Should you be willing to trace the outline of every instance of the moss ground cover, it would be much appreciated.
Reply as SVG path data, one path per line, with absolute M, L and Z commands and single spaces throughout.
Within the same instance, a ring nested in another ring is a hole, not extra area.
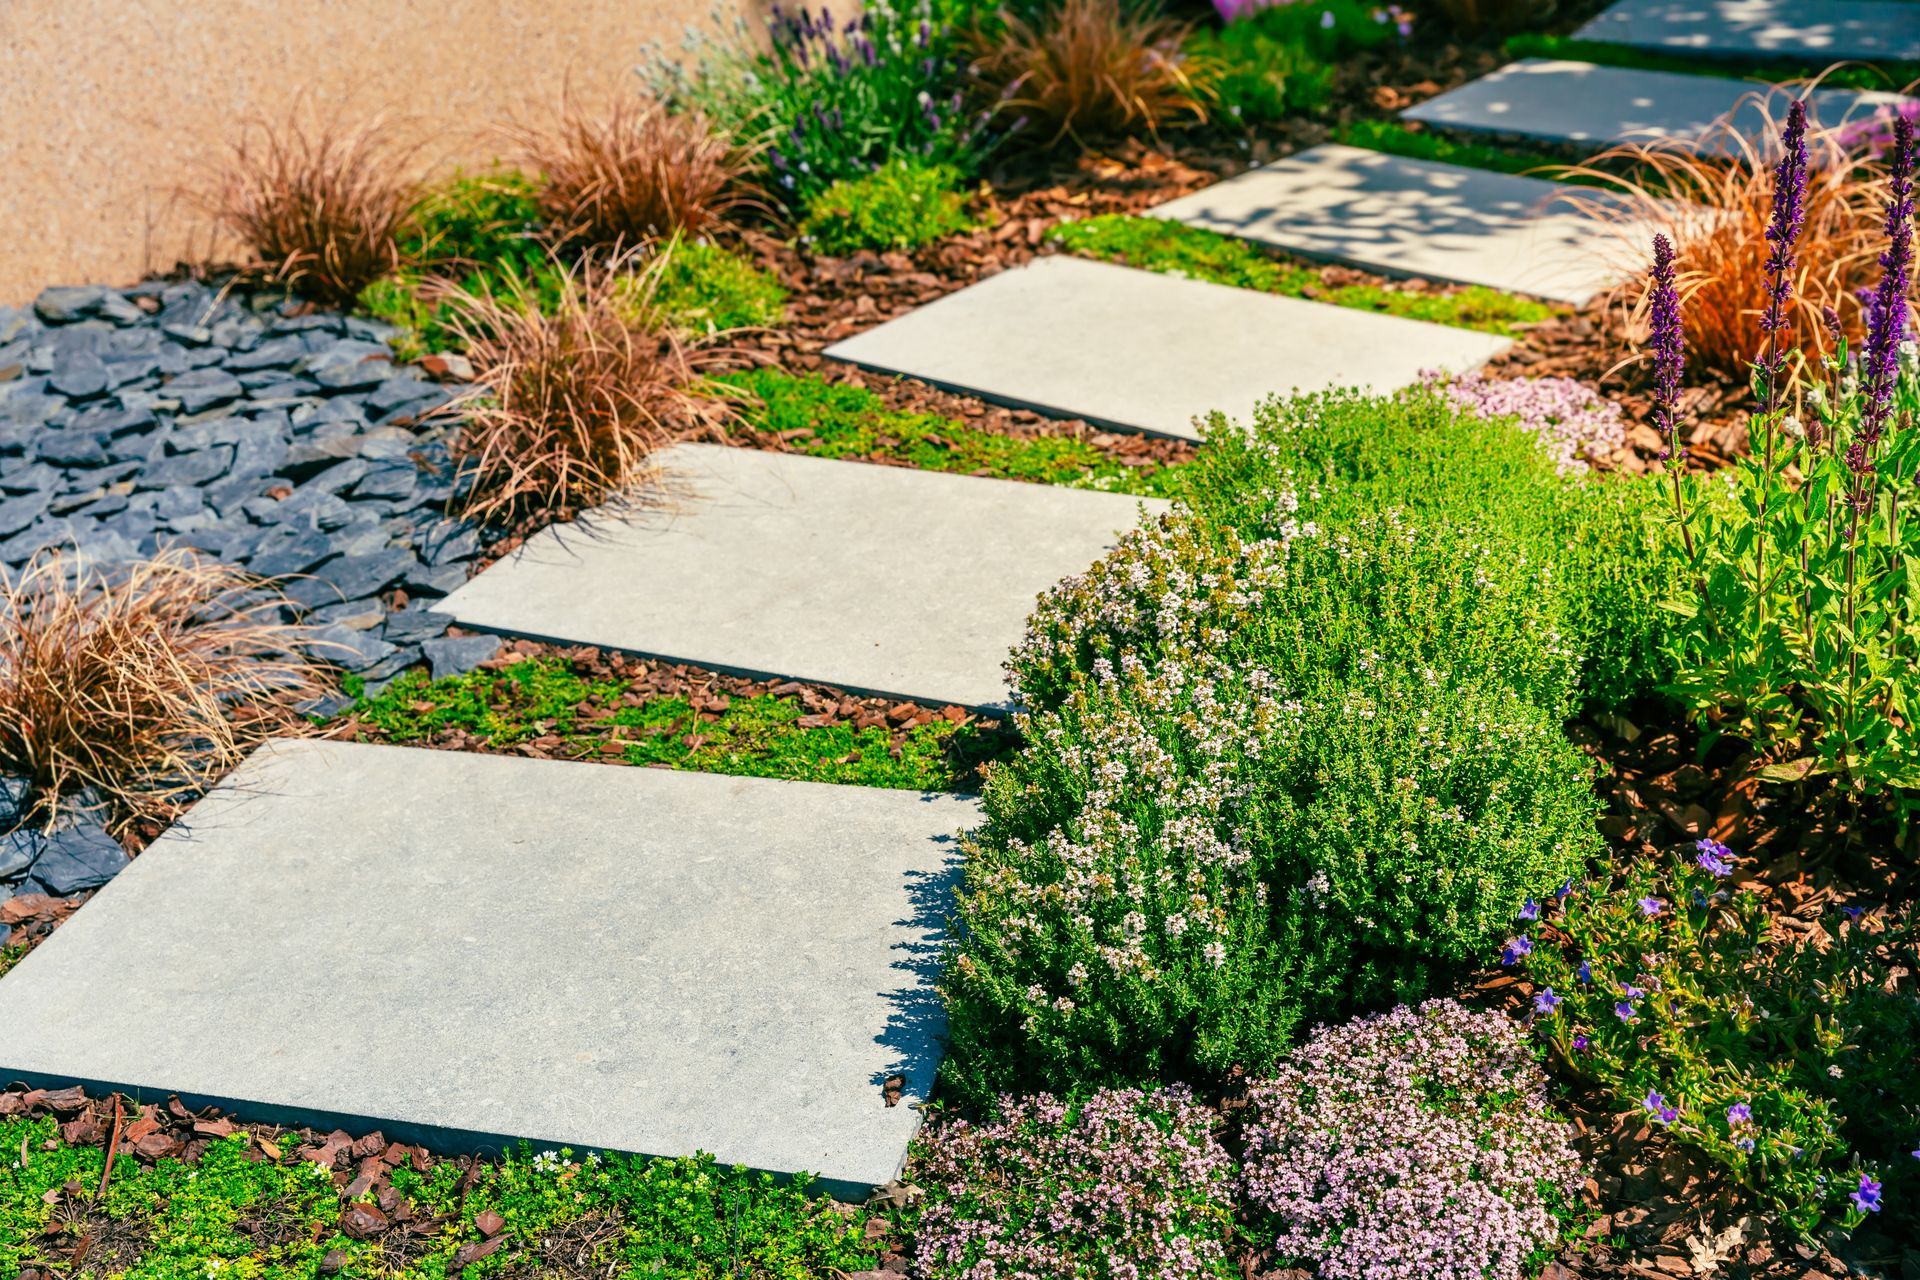
M 1408 318 L 1511 336 L 1522 326 L 1542 322 L 1558 314 L 1552 305 L 1477 285 L 1444 292 L 1416 291 L 1369 283 L 1333 284 L 1322 269 L 1285 261 L 1237 238 L 1165 219 L 1106 214 L 1085 221 L 1059 224 L 1048 231 L 1047 240 L 1072 253 L 1175 275 Z
M 389 1209 L 379 1210 L 370 1194 L 358 1202 L 380 1216 L 357 1219 L 332 1170 L 293 1151 L 294 1135 L 260 1140 L 243 1131 L 212 1141 L 192 1163 L 165 1157 L 149 1165 L 123 1149 L 101 1195 L 104 1149 L 65 1142 L 52 1116 L 0 1118 L 0 1272 L 139 1280 L 337 1275 L 354 1280 L 521 1274 L 611 1275 L 722 1280 L 745 1276 L 792 1280 L 873 1266 L 876 1250 L 863 1237 L 864 1212 L 842 1211 L 809 1195 L 806 1182 L 777 1187 L 768 1176 L 720 1167 L 709 1157 L 657 1160 L 520 1153 L 467 1174 L 453 1160 L 399 1165 L 388 1176 Z M 401 1203 L 414 1230 L 369 1235 L 356 1222 L 386 1222 Z M 502 1243 L 474 1258 L 492 1238 Z M 483 1238 L 480 1219 L 495 1230 Z
M 356 719 L 364 737 L 397 743 L 432 742 L 451 732 L 462 734 L 471 748 L 503 750 L 537 742 L 547 754 L 751 776 L 925 790 L 971 790 L 978 763 L 1003 747 L 989 727 L 928 715 L 926 723 L 898 726 L 829 719 L 809 712 L 798 696 L 777 694 L 686 696 L 656 696 L 625 677 L 590 675 L 560 657 L 541 657 L 432 682 L 420 671 L 400 676 L 375 697 L 363 697 L 342 716 Z
M 27 949 L 23 946 L 17 947 L 0 947 L 0 977 L 4 977 L 27 953 Z
M 1479 169 L 1604 186 L 1604 179 L 1589 175 L 1561 173 L 1557 170 L 1584 158 L 1570 151 L 1553 152 L 1494 144 L 1414 127 L 1391 120 L 1359 120 L 1336 129 L 1334 137 L 1338 143 L 1410 158 Z
M 1177 486 L 1179 467 L 1127 466 L 1084 441 L 1064 436 L 1017 437 L 979 429 L 943 416 L 892 409 L 879 395 L 862 387 L 830 383 L 814 375 L 796 375 L 771 367 L 722 376 L 718 381 L 753 397 L 741 408 L 741 419 L 749 426 L 782 436 L 793 448 L 813 456 L 833 458 L 893 457 L 918 468 L 1156 496 L 1167 494 Z
M 1822 87 L 1879 90 L 1895 90 L 1920 78 L 1920 64 L 1900 62 L 1875 64 L 1805 61 L 1789 56 L 1771 59 L 1733 58 L 1704 58 L 1609 42 L 1584 40 L 1541 33 L 1524 33 L 1507 38 L 1504 48 L 1509 57 L 1575 60 L 1608 66 L 1755 81 L 1757 90 L 1770 83 L 1820 79 Z

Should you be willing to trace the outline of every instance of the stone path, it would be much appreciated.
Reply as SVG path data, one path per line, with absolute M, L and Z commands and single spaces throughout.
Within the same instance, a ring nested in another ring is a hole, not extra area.
M 1622 202 L 1602 190 L 1391 155 L 1348 146 L 1318 146 L 1146 211 L 1151 214 L 1270 245 L 1309 258 L 1354 265 L 1386 274 L 1481 285 L 1581 306 L 1629 272 L 1644 268 L 1643 236 L 1627 236 L 1609 228 L 1584 211 Z
M 1745 137 L 1769 137 L 1791 98 L 1784 92 L 1767 93 L 1768 86 L 1738 80 L 1603 66 L 1575 61 L 1524 59 L 1402 112 L 1403 118 L 1443 128 L 1513 135 L 1557 143 L 1610 144 L 1669 137 L 1704 155 L 1724 150 L 1728 143 L 1715 124 L 1725 118 Z M 1822 123 L 1832 126 L 1910 101 L 1892 93 L 1818 89 L 1809 96 L 1814 113 Z
M 668 497 L 651 508 L 550 527 L 437 605 L 464 626 L 618 649 L 750 674 L 820 681 L 863 692 L 990 709 L 1006 707 L 1003 663 L 1039 593 L 1064 576 L 1082 571 L 1135 522 L 1142 501 L 1127 496 L 706 445 L 679 445 L 658 457 Z
M 1636 45 L 1670 52 L 1730 57 L 1776 55 L 1801 59 L 1920 60 L 1920 9 L 1899 0 L 1620 0 L 1577 31 L 1577 39 Z
M 905 375 L 989 400 L 1116 428 L 1199 439 L 1195 418 L 1217 410 L 1244 421 L 1257 403 L 1276 393 L 1357 385 L 1389 390 L 1414 383 L 1425 369 L 1469 370 L 1506 348 L 1509 340 L 1480 333 L 1069 257 L 1048 257 L 1001 273 L 826 349 L 825 355 L 874 370 Z
M 676 1156 L 700 1150 L 770 1172 L 818 1171 L 834 1194 L 857 1199 L 898 1173 L 938 1062 L 943 1021 L 934 984 L 960 829 L 977 820 L 974 803 L 949 796 L 307 740 L 268 745 L 0 983 L 0 1079 L 70 1083 L 237 1106 L 249 1114 L 458 1146 L 518 1140 Z M 899 1106 L 886 1106 L 882 1085 L 896 1072 L 905 1078 Z

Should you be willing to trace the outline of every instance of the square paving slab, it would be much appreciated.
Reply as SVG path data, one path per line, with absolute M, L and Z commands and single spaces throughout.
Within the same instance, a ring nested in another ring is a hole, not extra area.
M 1589 143 L 1599 146 L 1669 137 L 1704 155 L 1723 150 L 1728 145 L 1715 123 L 1728 117 L 1743 136 L 1759 139 L 1773 134 L 1775 117 L 1783 118 L 1789 98 L 1778 90 L 1763 102 L 1758 95 L 1769 87 L 1748 81 L 1611 67 L 1564 60 L 1524 59 L 1402 112 L 1405 118 L 1444 128 L 1515 135 L 1562 143 Z M 1893 93 L 1819 89 L 1809 96 L 1814 115 L 1826 126 L 1871 115 L 1876 109 L 1911 101 Z
M 1920 8 L 1894 0 L 1620 0 L 1580 29 L 1576 38 L 1633 45 L 1667 51 L 1729 57 L 1768 55 L 1809 59 L 1920 60 Z
M 816 680 L 863 692 L 981 708 L 1005 708 L 1008 697 L 1002 666 L 1040 592 L 1065 576 L 1083 572 L 1137 522 L 1141 500 L 1129 496 L 708 445 L 679 445 L 658 456 L 664 498 L 651 507 L 593 513 L 585 521 L 547 528 L 436 605 L 463 625 L 567 643 L 596 645 L 757 675 Z
M 1151 215 L 1249 239 L 1315 259 L 1351 264 L 1390 274 L 1485 286 L 1580 305 L 1643 265 L 1637 237 L 1624 236 L 1582 210 L 1606 206 L 1617 199 L 1592 188 L 1400 157 L 1348 146 L 1324 144 L 1146 211 Z
M 856 1197 L 897 1174 L 937 1065 L 944 1026 L 934 984 L 959 830 L 976 820 L 976 804 L 961 797 L 323 741 L 267 745 L 0 983 L 0 1076 L 214 1102 L 269 1121 L 383 1129 L 390 1137 L 493 1150 L 509 1140 L 665 1156 L 703 1152 L 773 1173 L 821 1173 L 833 1194 Z M 886 1107 L 881 1085 L 895 1071 L 907 1078 L 901 1105 Z
M 1470 370 L 1509 345 L 1505 338 L 1065 256 L 1055 255 L 998 274 L 826 349 L 825 355 L 874 370 L 908 376 L 1000 403 L 1113 428 L 1199 439 L 1194 419 L 1216 410 L 1241 420 L 1270 394 L 1356 385 L 1387 391 L 1416 382 L 1422 369 Z

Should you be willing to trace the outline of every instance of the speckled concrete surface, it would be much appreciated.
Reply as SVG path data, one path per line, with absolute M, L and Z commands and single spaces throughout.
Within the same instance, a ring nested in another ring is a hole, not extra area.
M 326 111 L 340 104 L 406 117 L 442 162 L 483 162 L 500 148 L 489 128 L 507 116 L 547 106 L 568 85 L 582 95 L 603 94 L 629 81 L 643 44 L 654 39 L 674 48 L 687 23 L 705 20 L 708 0 L 206 0 L 0 0 L 0 304 L 22 302 L 50 284 L 129 283 L 148 265 L 169 266 L 206 232 L 173 195 L 249 117 L 282 118 L 300 102 Z

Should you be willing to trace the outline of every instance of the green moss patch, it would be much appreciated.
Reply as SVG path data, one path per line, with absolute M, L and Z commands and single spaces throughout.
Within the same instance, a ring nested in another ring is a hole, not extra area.
M 539 657 L 432 682 L 418 670 L 402 675 L 375 697 L 363 697 L 342 716 L 357 719 L 363 739 L 407 744 L 432 743 L 484 750 L 511 750 L 529 745 L 554 758 L 589 759 L 738 775 L 921 790 L 973 790 L 981 763 L 1006 749 L 1006 736 L 993 724 L 916 709 L 890 718 L 877 706 L 846 717 L 809 711 L 798 694 L 764 692 L 663 695 L 629 677 L 589 674 L 562 657 Z
M 928 166 L 897 160 L 860 178 L 835 182 L 810 202 L 800 232 L 825 254 L 846 254 L 864 250 L 909 250 L 971 227 L 958 191 L 959 171 L 947 166 Z
M 1120 215 L 1104 215 L 1083 221 L 1059 224 L 1047 231 L 1047 239 L 1070 253 L 1175 275 L 1406 318 L 1512 336 L 1520 327 L 1545 321 L 1558 313 L 1552 305 L 1481 286 L 1470 286 L 1443 292 L 1422 292 L 1375 284 L 1331 284 L 1323 270 L 1282 260 L 1241 239 L 1166 219 Z
M 785 317 L 787 293 L 777 279 L 741 256 L 713 243 L 682 243 L 669 250 L 657 284 L 654 299 L 673 323 L 698 334 L 741 328 L 773 326 Z
M 1129 466 L 1085 441 L 1066 436 L 1019 437 L 983 430 L 943 416 L 892 409 L 872 390 L 764 367 L 719 379 L 752 397 L 742 408 L 742 418 L 749 427 L 781 436 L 794 449 L 814 456 L 847 459 L 888 457 L 918 468 L 1155 496 L 1172 490 L 1179 467 Z
M 1599 65 L 1680 74 L 1772 83 L 1820 79 L 1821 87 L 1872 90 L 1894 90 L 1920 79 L 1920 63 L 1897 62 L 1873 63 L 1809 62 L 1787 54 L 1777 58 L 1727 58 L 1692 56 L 1643 48 L 1638 46 L 1538 33 L 1524 33 L 1508 38 L 1503 46 L 1508 57 L 1582 61 Z

